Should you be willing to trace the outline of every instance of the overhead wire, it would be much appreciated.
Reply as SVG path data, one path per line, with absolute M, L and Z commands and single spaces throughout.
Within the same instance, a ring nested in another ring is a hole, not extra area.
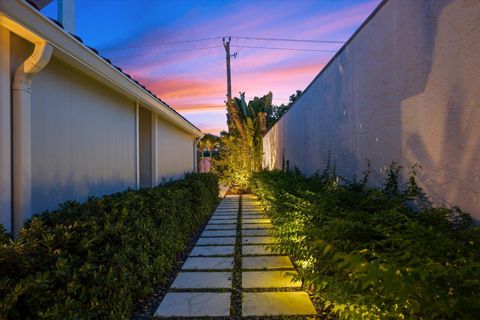
M 259 49 L 278 50 L 298 51 L 302 51 L 325 52 L 338 52 L 335 50 L 330 50 L 318 49 L 298 48 L 291 48 L 279 47 L 275 47 L 255 46 L 247 46 L 243 45 L 245 46 L 240 46 L 238 47 L 246 48 Z
M 144 53 L 134 54 L 115 56 L 111 56 L 111 58 L 124 58 L 128 57 L 145 56 L 156 56 L 162 54 L 172 53 L 199 50 L 211 49 L 216 48 L 223 48 L 223 46 L 209 46 L 205 47 L 200 47 L 184 49 L 174 50 L 164 51 L 152 53 Z
M 231 36 L 231 38 L 244 39 L 249 40 L 270 41 L 291 42 L 298 42 L 319 43 L 337 44 L 341 44 L 345 43 L 344 41 L 330 40 L 324 40 L 306 39 L 302 39 L 282 38 L 277 38 L 257 37 L 236 36 Z
M 160 42 L 147 44 L 131 45 L 124 46 L 118 47 L 114 47 L 106 48 L 100 51 L 110 51 L 130 49 L 151 47 L 171 45 L 198 42 L 216 40 L 226 38 L 222 36 L 217 36 L 215 37 L 211 37 L 192 39 L 188 39 L 172 41 Z M 288 42 L 314 43 L 333 44 L 343 44 L 345 41 L 329 40 L 301 39 L 283 38 L 254 37 L 239 36 L 229 36 L 229 37 L 237 40 L 235 44 L 238 44 L 238 40 L 240 39 L 244 40 L 244 45 L 247 40 L 265 41 Z
M 116 47 L 112 47 L 101 50 L 103 51 L 108 51 L 123 50 L 126 48 L 137 48 L 152 47 L 168 45 L 177 44 L 188 43 L 206 41 L 217 40 L 223 38 L 218 36 L 218 37 L 201 38 L 195 39 L 181 40 L 164 42 L 154 43 L 142 45 L 135 45 Z

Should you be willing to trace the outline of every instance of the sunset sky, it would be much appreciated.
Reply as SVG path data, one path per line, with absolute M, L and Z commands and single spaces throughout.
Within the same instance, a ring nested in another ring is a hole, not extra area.
M 343 43 L 327 43 L 257 40 L 244 38 L 268 38 L 345 41 L 377 6 L 381 0 L 329 0 L 225 1 L 203 0 L 192 1 L 134 0 L 76 0 L 77 33 L 87 45 L 97 48 L 101 54 L 138 80 L 203 131 L 217 134 L 226 128 L 225 106 L 226 84 L 225 53 L 222 43 L 222 36 L 232 36 L 232 53 L 238 53 L 236 59 L 232 59 L 232 93 L 237 97 L 239 91 L 246 92 L 246 98 L 261 96 L 272 90 L 275 104 L 288 103 L 288 97 L 298 89 L 304 89 L 341 46 Z M 42 10 L 45 15 L 56 18 L 56 1 Z

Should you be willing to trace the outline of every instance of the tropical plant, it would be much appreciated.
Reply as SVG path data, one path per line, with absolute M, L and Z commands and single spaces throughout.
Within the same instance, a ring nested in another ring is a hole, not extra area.
M 271 112 L 272 104 L 272 93 L 270 92 L 261 98 L 257 97 L 247 103 L 245 100 L 245 93 L 240 93 L 240 97 L 227 102 L 227 120 L 229 132 L 222 135 L 220 140 L 219 149 L 220 153 L 218 159 L 214 159 L 214 172 L 218 173 L 224 182 L 230 185 L 235 185 L 244 188 L 247 186 L 248 180 L 252 172 L 257 171 L 261 169 L 262 146 L 262 138 L 266 131 L 266 115 Z
M 302 90 L 296 90 L 296 92 L 289 97 L 289 102 L 286 104 L 277 105 L 273 105 L 270 112 L 268 113 L 267 114 L 267 131 L 271 128 L 272 128 L 275 123 L 286 113 L 298 98 L 300 98 L 301 94 L 302 94 Z

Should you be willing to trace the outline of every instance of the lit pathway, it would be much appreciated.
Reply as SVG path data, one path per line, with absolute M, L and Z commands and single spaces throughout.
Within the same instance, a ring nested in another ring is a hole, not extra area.
M 268 247 L 276 242 L 270 235 L 271 221 L 264 217 L 258 200 L 252 195 L 243 195 L 241 199 L 239 196 L 228 196 L 222 200 L 168 292 L 155 313 L 156 317 L 229 317 L 252 316 L 315 315 L 316 313 L 308 294 L 300 289 L 301 283 L 292 281 L 291 276 L 295 271 L 289 256 L 273 254 Z M 241 213 L 239 208 L 241 201 Z

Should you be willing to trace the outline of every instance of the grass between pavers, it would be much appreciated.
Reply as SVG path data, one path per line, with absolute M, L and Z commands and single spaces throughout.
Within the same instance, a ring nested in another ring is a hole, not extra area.
M 242 272 L 245 271 L 292 271 L 295 269 L 289 268 L 265 269 L 260 269 L 242 270 L 242 257 L 254 257 L 259 255 L 242 255 L 242 247 L 247 245 L 242 243 L 242 230 L 240 222 L 242 218 L 242 209 L 240 205 L 237 218 L 236 240 L 234 254 L 234 263 L 233 270 L 228 269 L 224 270 L 180 270 L 191 272 L 217 272 L 221 271 L 232 272 L 232 289 L 207 288 L 187 289 L 169 289 L 170 292 L 232 292 L 230 310 L 231 316 L 227 317 L 169 317 L 168 320 L 228 320 L 237 319 L 256 320 L 296 320 L 319 319 L 328 319 L 320 314 L 321 310 L 314 304 L 318 314 L 317 316 L 300 316 L 296 315 L 276 316 L 241 316 L 242 310 L 242 296 L 243 292 L 298 292 L 299 288 L 258 288 L 250 289 L 242 288 Z M 272 254 L 262 254 L 262 256 L 279 256 L 273 252 Z M 204 257 L 224 257 L 226 256 L 206 256 Z M 239 199 L 240 203 L 242 203 L 242 199 Z M 310 292 L 306 292 L 311 296 Z
M 232 277 L 232 290 L 230 310 L 230 319 L 241 319 L 242 297 L 242 284 L 241 280 L 242 274 L 242 230 L 241 226 L 242 212 L 242 198 L 240 195 L 239 199 L 239 204 L 237 216 L 237 221 L 236 238 L 234 256 L 234 263 Z
M 220 293 L 225 292 L 232 292 L 235 285 L 235 277 L 233 276 L 235 268 L 235 262 L 233 269 L 215 269 L 209 270 L 187 269 L 181 269 L 182 265 L 188 257 L 188 255 L 191 251 L 200 237 L 204 230 L 203 229 L 198 235 L 194 242 L 193 241 L 190 249 L 177 270 L 171 279 L 169 288 L 164 293 L 162 297 L 156 302 L 156 306 L 155 308 L 149 317 L 144 319 L 154 319 L 185 320 L 190 320 L 194 319 L 203 320 L 228 320 L 233 318 L 231 316 L 225 317 L 167 317 L 169 318 L 154 317 L 155 310 L 159 306 L 162 299 L 164 295 L 168 292 L 216 292 Z M 193 289 L 177 288 L 172 288 L 170 287 L 177 275 L 180 271 L 185 272 L 232 272 L 232 289 L 222 288 L 197 288 Z M 214 257 L 230 257 L 233 255 L 216 255 L 212 256 L 200 256 L 205 258 Z M 225 246 L 223 245 L 207 245 L 210 246 Z M 208 219 L 204 226 L 205 228 L 208 223 Z M 233 253 L 237 252 L 235 249 Z M 241 262 L 241 256 L 240 258 L 240 264 Z

